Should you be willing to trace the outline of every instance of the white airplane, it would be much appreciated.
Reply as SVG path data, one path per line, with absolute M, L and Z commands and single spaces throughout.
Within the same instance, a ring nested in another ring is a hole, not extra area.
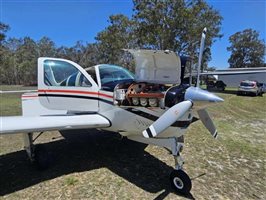
M 71 61 L 63 59 L 43 57 L 38 59 L 38 91 L 22 94 L 22 106 L 23 116 L 1 117 L 0 134 L 22 133 L 25 142 L 25 149 L 30 159 L 42 167 L 47 166 L 39 152 L 35 151 L 34 144 L 33 132 L 42 132 L 56 130 L 83 129 L 96 128 L 116 132 L 131 140 L 147 144 L 155 145 L 166 148 L 172 153 L 175 161 L 174 169 L 170 176 L 172 186 L 178 193 L 189 193 L 192 186 L 189 176 L 182 170 L 183 160 L 180 154 L 184 144 L 183 136 L 190 124 L 194 122 L 194 110 L 198 113 L 199 118 L 215 139 L 217 135 L 217 131 L 205 108 L 211 104 L 224 101 L 216 95 L 197 87 L 181 84 L 181 64 L 180 57 L 173 52 L 169 51 L 137 50 L 126 50 L 134 56 L 136 65 L 136 75 L 121 67 L 113 65 L 101 64 L 85 69 Z M 199 61 L 200 66 L 206 31 L 205 28 L 202 34 L 201 50 Z

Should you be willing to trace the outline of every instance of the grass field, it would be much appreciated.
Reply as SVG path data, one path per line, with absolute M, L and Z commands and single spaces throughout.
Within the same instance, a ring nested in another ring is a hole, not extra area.
M 225 99 L 224 103 L 208 108 L 209 112 L 213 117 L 219 132 L 219 138 L 215 141 L 199 121 L 190 126 L 185 137 L 185 147 L 182 154 L 185 159 L 185 169 L 192 179 L 193 187 L 191 191 L 191 196 L 184 197 L 174 193 L 169 186 L 168 176 L 172 169 L 174 162 L 172 157 L 165 149 L 153 146 L 147 146 L 137 143 L 121 140 L 119 135 L 101 131 L 94 130 L 69 133 L 66 139 L 57 132 L 49 132 L 41 136 L 38 140 L 48 151 L 53 152 L 54 164 L 47 171 L 39 171 L 29 164 L 25 153 L 22 149 L 23 143 L 20 135 L 12 135 L 0 136 L 0 199 L 194 199 L 266 199 L 266 94 L 262 97 L 235 96 L 234 90 L 230 90 L 225 93 L 216 93 Z M 21 113 L 20 94 L 1 94 L 0 105 L 2 115 L 17 115 Z M 1 87 L 5 89 L 11 89 L 8 87 Z

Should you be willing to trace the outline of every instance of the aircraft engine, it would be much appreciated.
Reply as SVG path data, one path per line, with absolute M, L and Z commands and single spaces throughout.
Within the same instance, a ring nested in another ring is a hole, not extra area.
M 131 106 L 152 107 L 164 107 L 164 101 L 165 91 L 169 88 L 162 84 L 142 83 L 137 83 L 133 82 L 135 83 L 117 85 L 114 92 L 114 103 L 120 106 Z
M 180 84 L 182 85 L 174 86 L 170 88 L 166 91 L 165 98 L 164 102 L 166 107 L 171 107 L 178 103 L 183 101 L 185 100 L 185 96 L 186 90 L 189 86 L 189 85 Z

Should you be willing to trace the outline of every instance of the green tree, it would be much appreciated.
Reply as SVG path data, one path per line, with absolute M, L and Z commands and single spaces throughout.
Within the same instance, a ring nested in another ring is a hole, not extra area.
M 4 55 L 6 52 L 6 50 L 3 44 L 5 40 L 6 36 L 6 32 L 9 30 L 9 26 L 1 22 L 0 23 L 0 73 L 2 73 L 4 69 L 5 66 L 3 62 L 4 62 L 3 59 L 4 59 Z
M 98 46 L 95 44 L 85 44 L 87 45 L 83 46 L 79 62 L 78 63 L 84 68 L 86 68 L 94 65 L 99 64 L 98 59 L 97 61 L 98 55 Z
M 207 27 L 208 31 L 207 35 L 203 60 L 205 64 L 211 59 L 211 54 L 210 47 L 216 39 L 222 37 L 220 33 L 222 18 L 219 12 L 202 0 L 157 0 L 151 1 L 133 0 L 134 4 L 134 10 L 135 12 L 133 16 L 138 25 L 136 32 L 138 40 L 138 43 L 145 47 L 155 49 L 169 49 L 176 52 L 180 55 L 185 55 L 192 56 L 195 63 L 198 54 L 201 34 L 204 27 Z
M 184 15 L 185 2 L 181 1 L 171 1 L 167 0 L 165 1 L 157 0 L 153 1 L 149 1 L 133 0 L 134 6 L 133 10 L 134 10 L 133 20 L 136 22 L 137 26 L 135 32 L 137 39 L 137 43 L 144 48 L 155 49 L 167 49 L 175 51 L 178 49 L 180 40 L 179 41 L 179 37 L 182 32 L 180 27 L 183 23 L 183 19 L 178 16 Z
M 134 22 L 127 17 L 123 15 L 119 14 L 120 15 L 111 15 L 109 18 L 110 25 L 104 30 L 97 34 L 96 40 L 97 60 L 101 63 L 121 64 L 121 62 L 120 57 L 121 59 L 123 52 L 120 50 L 125 49 L 132 48 L 136 47 L 136 41 L 135 43 L 136 38 L 134 36 L 134 29 L 135 25 Z
M 142 48 L 162 50 L 168 49 L 178 53 L 180 55 L 192 56 L 196 62 L 199 48 L 201 33 L 204 27 L 208 27 L 208 35 L 206 42 L 203 60 L 206 66 L 211 57 L 210 47 L 216 39 L 221 37 L 220 31 L 222 18 L 219 13 L 204 1 L 200 0 L 155 0 L 151 1 L 133 0 L 134 7 L 133 8 L 134 13 L 131 19 L 123 15 L 116 15 L 110 16 L 110 25 L 103 31 L 98 34 L 96 38 L 99 52 L 99 60 L 105 63 L 121 63 L 121 49 L 126 48 Z
M 56 54 L 56 49 L 55 44 L 52 40 L 47 37 L 44 37 L 40 39 L 37 43 L 37 47 L 38 57 L 54 57 Z
M 19 78 L 19 84 L 30 85 L 36 84 L 37 82 L 37 67 L 38 51 L 38 47 L 35 41 L 28 37 L 24 37 L 22 40 L 22 44 L 20 45 L 15 53 L 15 55 L 17 62 Z
M 0 23 L 0 45 L 2 45 L 2 43 L 5 39 L 6 35 L 4 34 L 9 30 L 9 26 L 8 25 L 1 22 Z
M 73 61 L 85 68 L 96 64 L 98 62 L 94 59 L 96 59 L 97 55 L 96 56 L 97 48 L 95 48 L 96 44 L 84 44 L 80 41 L 79 41 L 72 47 L 67 47 L 63 46 L 58 48 L 56 52 L 56 57 L 63 58 Z
M 4 50 L 1 65 L 1 73 L 0 71 L 1 79 L 1 83 L 4 84 L 18 84 L 20 83 L 19 74 L 18 59 L 17 61 L 16 53 L 19 47 L 23 44 L 23 40 L 22 39 L 10 38 L 4 42 Z
M 231 51 L 231 55 L 228 61 L 229 65 L 230 63 L 230 68 L 241 68 L 254 67 L 258 67 L 263 66 L 265 61 L 264 60 L 265 50 L 266 46 L 264 41 L 259 39 L 259 33 L 255 30 L 250 29 L 246 29 L 244 30 L 236 33 L 230 36 L 229 39 L 231 46 L 226 49 L 229 51 Z

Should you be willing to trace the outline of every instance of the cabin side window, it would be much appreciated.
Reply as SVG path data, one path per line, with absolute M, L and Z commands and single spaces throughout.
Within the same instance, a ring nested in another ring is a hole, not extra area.
M 69 63 L 64 61 L 54 60 L 45 60 L 44 63 L 44 81 L 46 85 L 50 86 L 81 87 L 89 87 L 93 85 L 89 82 L 89 81 L 76 67 Z

